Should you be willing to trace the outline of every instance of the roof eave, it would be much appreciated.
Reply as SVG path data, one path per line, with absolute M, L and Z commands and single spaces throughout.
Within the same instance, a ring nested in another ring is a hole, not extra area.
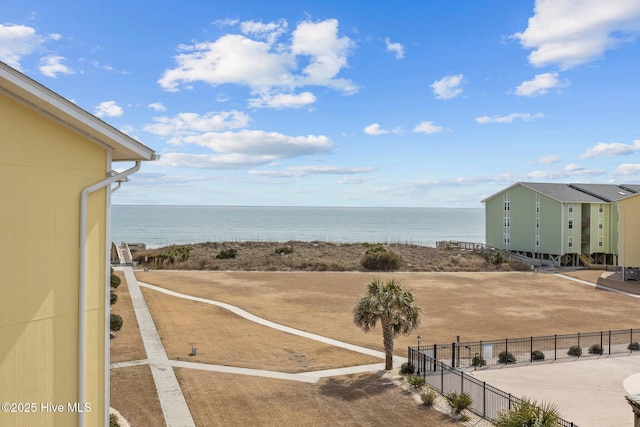
M 9 96 L 95 142 L 111 148 L 113 161 L 145 161 L 154 160 L 158 157 L 153 150 L 127 135 L 37 82 L 0 61 L 0 90 Z

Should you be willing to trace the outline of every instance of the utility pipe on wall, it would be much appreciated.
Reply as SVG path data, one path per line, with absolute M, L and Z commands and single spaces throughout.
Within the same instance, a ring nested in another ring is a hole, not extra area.
M 79 407 L 83 408 L 85 403 L 84 399 L 85 389 L 85 337 L 86 325 L 85 321 L 86 299 L 86 242 L 87 238 L 86 234 L 87 224 L 87 201 L 89 194 L 114 183 L 125 181 L 128 176 L 138 171 L 141 166 L 141 161 L 136 161 L 133 167 L 83 189 L 81 193 L 80 218 L 79 278 L 78 329 L 78 403 Z M 84 427 L 84 412 L 78 411 L 78 427 Z

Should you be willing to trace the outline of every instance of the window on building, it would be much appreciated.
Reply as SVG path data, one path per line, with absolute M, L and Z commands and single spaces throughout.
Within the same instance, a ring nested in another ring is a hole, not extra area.
M 568 211 L 569 213 L 573 213 L 574 206 L 573 204 L 569 204 L 568 207 Z
M 509 201 L 505 201 L 504 204 L 504 209 L 505 211 L 509 211 L 510 209 L 510 203 Z
M 600 236 L 598 238 L 598 246 L 601 247 L 603 246 L 603 238 L 604 237 Z
M 599 205 L 598 209 L 599 213 L 603 213 L 603 204 L 599 204 Z
M 536 228 L 538 228 L 539 230 L 540 226 L 540 219 L 538 218 L 536 218 Z
M 536 213 L 539 213 L 540 211 L 540 202 L 536 202 Z
M 601 229 L 603 229 L 603 221 L 604 220 L 600 219 L 598 224 L 598 228 Z
M 540 245 L 540 236 L 538 235 L 536 235 L 536 246 L 539 247 Z
M 574 237 L 570 236 L 568 238 L 568 247 L 571 248 L 573 247 L 573 238 Z
M 573 220 L 569 220 L 568 223 L 568 227 L 569 229 L 573 229 Z
M 505 217 L 504 220 L 504 225 L 505 227 L 509 227 L 510 225 L 510 219 L 509 217 Z

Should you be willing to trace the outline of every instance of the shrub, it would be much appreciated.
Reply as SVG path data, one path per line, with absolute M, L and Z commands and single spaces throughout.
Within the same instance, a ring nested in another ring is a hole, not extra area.
M 424 377 L 423 377 L 419 375 L 410 375 L 407 377 L 407 381 L 414 389 L 418 389 L 424 386 L 426 382 Z
M 110 318 L 110 331 L 115 332 L 119 331 L 121 329 L 123 322 L 123 318 L 119 315 L 111 313 Z
M 596 343 L 597 344 L 593 344 L 589 347 L 588 352 L 590 354 L 598 355 L 602 355 L 604 351 L 601 345 Z
M 112 305 L 116 303 L 118 299 L 118 295 L 112 291 L 110 293 L 110 305 Z
M 361 265 L 368 270 L 387 271 L 397 270 L 400 266 L 401 262 L 401 258 L 393 252 L 389 251 L 379 244 L 372 245 L 370 244 L 365 244 L 368 248 L 364 256 L 361 261 Z
M 110 287 L 114 289 L 119 288 L 117 287 L 121 284 L 121 280 L 120 277 L 113 273 L 113 270 L 112 270 L 110 278 Z
M 513 363 L 517 362 L 515 357 L 512 353 L 507 351 L 504 351 L 499 354 L 498 358 L 498 362 L 501 363 L 507 364 L 508 363 Z
M 275 253 L 276 253 L 280 255 L 288 255 L 293 253 L 294 251 L 295 250 L 291 247 L 289 246 L 286 246 L 275 249 Z
M 473 402 L 471 396 L 467 392 L 463 392 L 459 394 L 455 392 L 453 392 L 446 395 L 445 396 L 452 410 L 456 414 L 460 414 L 464 410 L 468 408 Z
M 486 360 L 479 356 L 474 356 L 472 360 L 472 366 L 485 366 L 486 364 Z
M 560 418 L 558 409 L 555 405 L 546 403 L 539 406 L 536 402 L 526 399 L 519 402 L 516 402 L 511 410 L 499 412 L 496 424 L 497 427 L 520 427 L 525 426 L 548 427 L 560 427 Z
M 571 356 L 580 357 L 582 353 L 582 351 L 581 347 L 577 345 L 572 345 L 574 346 L 571 346 L 567 353 L 567 355 Z
M 532 352 L 531 355 L 532 360 L 536 361 L 537 360 L 544 360 L 545 358 L 545 356 L 543 352 L 539 350 L 536 350 Z
M 401 365 L 400 372 L 402 375 L 413 374 L 415 371 L 415 366 L 412 364 L 408 362 L 406 362 Z
M 235 259 L 237 255 L 237 250 L 232 248 L 233 249 L 221 250 L 216 256 L 217 259 Z
M 109 423 L 109 427 L 120 427 L 117 416 L 114 414 L 110 414 Z
M 422 401 L 424 405 L 430 406 L 434 403 L 437 397 L 437 393 L 432 389 L 428 389 L 423 391 L 420 396 Z
M 628 350 L 632 351 L 637 350 L 635 351 L 640 350 L 640 344 L 637 342 L 631 342 L 627 347 Z

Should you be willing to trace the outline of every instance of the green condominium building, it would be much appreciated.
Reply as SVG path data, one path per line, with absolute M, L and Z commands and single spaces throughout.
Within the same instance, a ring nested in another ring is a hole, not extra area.
M 512 252 L 538 260 L 542 265 L 565 266 L 595 266 L 618 265 L 620 226 L 618 219 L 620 201 L 640 193 L 640 185 L 535 183 L 529 182 L 519 182 L 483 200 L 486 214 L 486 244 L 491 247 Z

